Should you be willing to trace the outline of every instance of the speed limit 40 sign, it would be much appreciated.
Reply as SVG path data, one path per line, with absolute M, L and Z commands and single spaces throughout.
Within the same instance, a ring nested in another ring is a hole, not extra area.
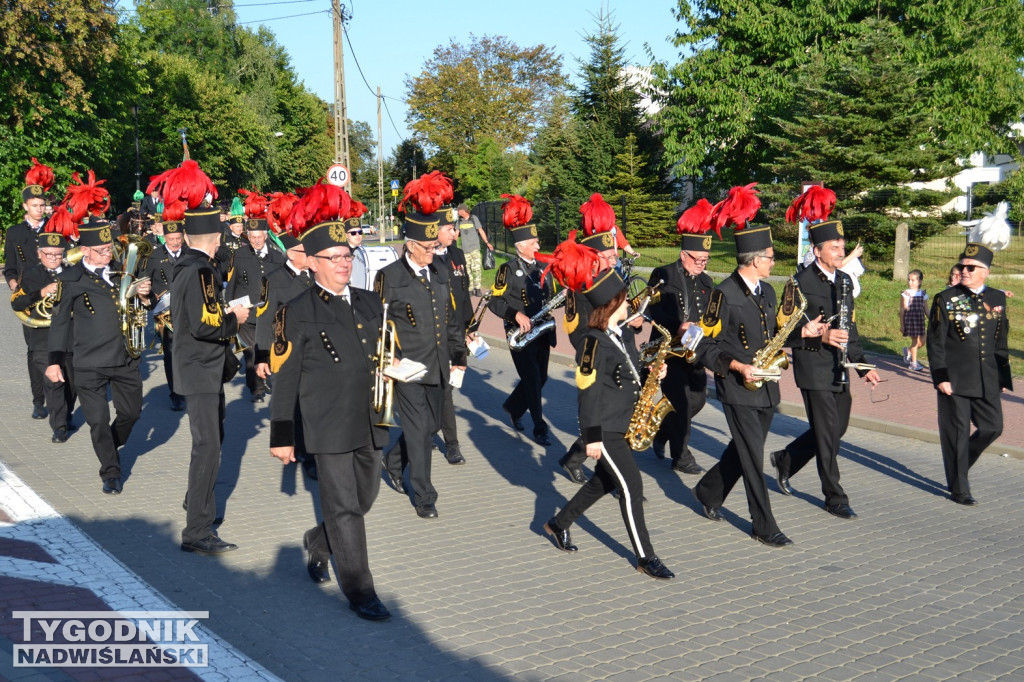
M 344 187 L 349 183 L 350 175 L 348 168 L 344 165 L 339 163 L 340 164 L 334 164 L 329 168 L 326 176 L 328 183 L 340 187 Z

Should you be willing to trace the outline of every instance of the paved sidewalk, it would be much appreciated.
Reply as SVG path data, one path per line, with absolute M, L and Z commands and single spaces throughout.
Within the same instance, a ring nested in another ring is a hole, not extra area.
M 19 581 L 62 584 L 72 568 L 88 582 L 78 583 L 112 608 L 124 608 L 137 582 L 109 568 L 122 566 L 179 610 L 210 612 L 204 627 L 236 652 L 247 668 L 291 680 L 437 680 L 842 679 L 1008 679 L 1024 677 L 1024 531 L 1019 521 L 1024 461 L 984 455 L 972 472 L 972 488 L 981 506 L 966 509 L 950 503 L 943 490 L 941 461 L 934 444 L 855 427 L 847 434 L 841 463 L 844 484 L 861 519 L 846 522 L 824 513 L 813 468 L 795 477 L 796 497 L 784 497 L 770 481 L 771 501 L 781 527 L 797 544 L 789 550 L 773 550 L 753 542 L 742 487 L 727 498 L 725 523 L 705 520 L 690 491 L 697 477 L 677 475 L 647 452 L 637 455 L 644 480 L 647 519 L 655 549 L 678 579 L 660 583 L 636 572 L 616 502 L 602 499 L 573 528 L 578 554 L 560 553 L 541 532 L 543 522 L 578 489 L 557 470 L 557 460 L 576 436 L 576 392 L 570 367 L 553 363 L 544 401 L 555 444 L 545 450 L 510 429 L 499 406 L 517 378 L 506 351 L 498 348 L 471 369 L 456 405 L 465 466 L 448 466 L 439 455 L 433 461 L 440 519 L 417 519 L 409 500 L 384 487 L 366 523 L 377 590 L 395 617 L 383 625 L 359 620 L 348 610 L 335 582 L 316 587 L 305 575 L 300 538 L 316 516 L 316 488 L 295 466 L 283 467 L 267 453 L 267 408 L 245 400 L 240 376 L 228 387 L 227 438 L 217 492 L 223 537 L 241 548 L 222 557 L 201 557 L 178 550 L 190 443 L 186 416 L 171 411 L 158 356 L 147 355 L 143 415 L 122 455 L 127 474 L 122 496 L 103 496 L 87 431 L 79 431 L 64 445 L 52 445 L 45 422 L 31 421 L 21 333 L 13 316 L 0 316 L 0 342 L 11 351 L 0 357 L 1 458 L 13 473 L 110 557 L 106 561 L 71 552 L 57 556 L 44 540 L 56 531 L 40 525 L 31 547 L 0 542 L 0 559 L 9 561 Z M 694 444 L 700 465 L 711 467 L 728 438 L 724 417 L 713 400 L 698 418 Z M 766 447 L 776 449 L 806 427 L 802 420 L 779 414 Z M 61 671 L 16 669 L 20 679 L 68 679 Z M 23 607 L 12 599 L 4 602 L 0 632 L 10 633 L 11 611 Z M 9 643 L 0 641 L 0 676 L 11 676 Z M 891 389 L 890 413 L 903 409 Z M 39 549 L 60 561 L 52 570 Z

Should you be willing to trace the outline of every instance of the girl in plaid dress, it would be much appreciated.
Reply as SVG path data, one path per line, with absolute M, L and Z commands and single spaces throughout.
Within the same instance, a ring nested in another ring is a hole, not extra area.
M 908 274 L 908 288 L 901 293 L 900 310 L 900 323 L 902 335 L 910 339 L 909 346 L 903 348 L 903 359 L 911 370 L 921 371 L 925 368 L 917 361 L 917 350 L 924 346 L 924 338 L 926 331 L 926 304 L 928 297 L 927 293 L 921 287 L 923 276 L 922 271 L 915 269 Z

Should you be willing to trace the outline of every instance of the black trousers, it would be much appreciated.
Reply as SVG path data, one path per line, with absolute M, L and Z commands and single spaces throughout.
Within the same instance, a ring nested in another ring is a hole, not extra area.
M 173 332 L 165 326 L 162 332 L 161 337 L 163 356 L 163 362 L 165 375 L 169 391 L 172 398 L 181 397 L 175 393 L 174 388 L 172 367 L 173 347 Z
M 34 361 L 33 356 L 36 351 L 31 350 L 30 343 L 30 333 L 36 331 L 23 325 L 23 332 L 26 343 L 27 352 L 26 359 L 33 405 L 35 407 L 42 407 L 45 403 L 45 385 L 44 380 L 45 366 L 40 370 L 38 366 Z
M 441 429 L 446 448 L 455 447 L 459 445 L 458 436 L 453 398 L 453 388 L 450 383 L 446 383 L 444 389 L 443 405 L 441 419 Z
M 99 475 L 102 480 L 121 476 L 118 448 L 126 442 L 141 413 L 142 395 L 142 380 L 138 370 L 139 360 L 132 360 L 127 366 L 106 368 L 75 368 L 75 382 L 80 403 L 89 427 L 94 450 L 100 463 Z M 109 386 L 115 411 L 115 421 L 110 422 L 110 407 L 106 397 Z
M 267 390 L 267 383 L 257 375 L 255 369 L 255 360 L 254 349 L 256 329 L 254 324 L 251 325 L 247 323 L 238 328 L 237 336 L 239 340 L 245 348 L 243 352 L 246 385 L 251 395 L 263 395 Z
M 213 533 L 213 522 L 216 516 L 216 504 L 214 490 L 220 464 L 221 445 L 224 437 L 225 397 L 222 389 L 219 393 L 208 393 L 185 395 L 186 409 L 190 424 L 192 446 L 188 477 L 186 524 L 181 534 L 182 542 L 196 542 L 204 539 Z
M 441 413 L 443 409 L 444 391 L 442 385 L 430 385 L 395 382 L 395 406 L 401 420 L 402 432 L 399 445 L 389 450 L 385 457 L 384 465 L 394 477 L 401 478 L 403 472 L 408 466 L 415 505 L 419 506 L 436 503 L 437 493 L 431 482 L 431 443 L 433 436 L 441 427 Z
M 810 428 L 787 445 L 784 454 L 777 460 L 778 468 L 792 476 L 802 469 L 811 459 L 815 459 L 826 505 L 849 504 L 849 499 L 840 483 L 838 456 L 842 438 L 848 427 L 852 402 L 849 386 L 845 386 L 838 392 L 823 390 L 801 390 Z
M 49 416 L 49 425 L 54 432 L 61 428 L 66 428 L 70 423 L 77 399 L 72 353 L 67 353 L 61 368 L 65 381 L 60 383 L 55 383 L 44 377 L 44 390 L 45 400 Z M 36 367 L 44 372 L 49 363 L 47 351 L 30 351 L 31 358 Z
M 718 463 L 704 475 L 694 488 L 694 494 L 702 504 L 712 507 L 721 507 L 737 480 L 742 476 L 746 492 L 754 533 L 765 536 L 780 532 L 772 513 L 763 472 L 763 451 L 765 438 L 770 428 L 774 412 L 774 407 L 753 407 L 723 403 L 723 409 L 732 437 Z
M 534 435 L 547 434 L 548 427 L 543 418 L 542 405 L 542 389 L 547 380 L 550 351 L 549 337 L 545 334 L 539 337 L 519 351 L 510 351 L 512 359 L 520 379 L 504 405 L 515 419 L 519 419 L 529 410 L 534 426 Z
M 573 468 L 581 467 L 587 458 L 585 445 L 581 435 L 573 443 L 570 447 L 569 451 L 565 454 L 560 463 Z
M 376 596 L 373 580 L 369 567 L 364 517 L 370 510 L 379 490 L 381 475 L 381 452 L 369 445 L 352 452 L 316 454 L 321 507 L 323 522 L 314 528 L 309 538 L 309 551 L 316 556 L 334 556 L 340 588 L 352 604 L 362 604 Z
M 937 391 L 940 441 L 948 489 L 952 494 L 961 495 L 971 494 L 968 479 L 969 470 L 988 446 L 1002 434 L 1003 420 L 1000 393 L 979 398 L 970 398 L 954 394 L 949 396 Z M 971 434 L 972 422 L 977 429 Z
M 666 376 L 661 383 L 661 390 L 675 408 L 665 418 L 655 440 L 662 442 L 668 442 L 671 459 L 685 465 L 695 463 L 695 459 L 689 448 L 689 442 L 692 430 L 692 419 L 705 407 L 707 391 L 707 376 L 704 368 L 690 364 L 681 359 L 670 360 L 666 362 L 667 369 Z
M 554 518 L 554 524 L 558 529 L 567 530 L 590 507 L 602 497 L 616 489 L 622 490 L 619 500 L 621 513 L 630 541 L 637 556 L 643 560 L 654 556 L 645 521 L 643 506 L 643 488 L 642 479 L 633 453 L 626 442 L 624 433 L 606 433 L 603 442 L 605 451 L 597 462 L 594 475 L 589 480 L 560 511 Z

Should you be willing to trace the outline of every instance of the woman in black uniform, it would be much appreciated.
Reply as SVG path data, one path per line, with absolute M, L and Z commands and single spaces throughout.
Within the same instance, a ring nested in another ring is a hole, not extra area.
M 581 246 L 574 241 L 575 233 L 550 256 L 538 255 L 538 260 L 548 261 L 555 277 L 565 286 L 582 293 L 594 308 L 589 319 L 589 329 L 577 353 L 576 381 L 578 386 L 579 424 L 587 455 L 597 461 L 595 474 L 556 516 L 543 526 L 560 550 L 574 552 L 578 550 L 571 540 L 569 527 L 597 500 L 616 489 L 623 491 L 619 502 L 629 539 L 638 558 L 637 570 L 657 579 L 669 579 L 675 576 L 654 553 L 644 520 L 642 478 L 625 435 L 642 387 L 638 355 L 633 343 L 623 343 L 620 326 L 627 317 L 626 287 L 616 271 L 609 269 L 597 275 L 601 262 L 595 250 Z

